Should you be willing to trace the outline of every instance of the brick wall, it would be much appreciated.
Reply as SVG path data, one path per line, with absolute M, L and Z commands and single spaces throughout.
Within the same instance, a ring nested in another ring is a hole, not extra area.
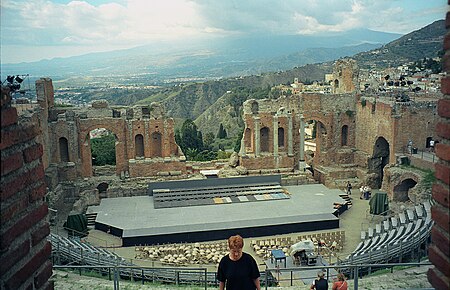
M 48 209 L 43 200 L 46 190 L 46 186 L 44 182 L 44 170 L 42 162 L 43 148 L 41 144 L 36 141 L 40 130 L 36 123 L 25 119 L 19 119 L 15 108 L 11 107 L 11 100 L 8 90 L 2 88 L 1 99 L 1 137 L 0 141 L 1 159 L 0 222 L 0 289 L 53 289 L 53 283 L 48 281 L 52 273 L 52 265 L 50 260 L 51 246 L 46 239 L 49 233 L 49 225 L 46 220 Z
M 433 286 L 437 289 L 450 289 L 450 248 L 449 229 L 450 223 L 449 212 L 450 204 L 449 200 L 450 178 L 450 80 L 450 76 L 447 76 L 442 79 L 442 92 L 444 96 L 438 103 L 438 114 L 441 118 L 436 127 L 437 135 L 442 138 L 442 142 L 437 144 L 435 150 L 437 155 L 440 159 L 435 167 L 437 180 L 433 187 L 433 197 L 436 203 L 432 208 L 432 217 L 435 222 L 431 233 L 432 243 L 429 249 L 429 259 L 436 266 L 428 271 L 428 279 Z M 446 18 L 446 22 L 447 33 L 444 39 L 444 49 L 446 52 L 444 56 L 444 69 L 448 74 L 450 70 L 450 12 L 447 12 Z

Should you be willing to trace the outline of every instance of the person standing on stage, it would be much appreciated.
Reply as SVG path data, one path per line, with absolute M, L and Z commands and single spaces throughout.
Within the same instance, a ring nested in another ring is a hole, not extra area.
M 236 235 L 230 237 L 228 240 L 229 254 L 223 257 L 219 263 L 217 274 L 217 278 L 219 282 L 219 290 L 260 290 L 260 280 L 259 282 L 260 273 L 255 259 L 250 255 L 242 251 L 244 244 L 243 237 Z

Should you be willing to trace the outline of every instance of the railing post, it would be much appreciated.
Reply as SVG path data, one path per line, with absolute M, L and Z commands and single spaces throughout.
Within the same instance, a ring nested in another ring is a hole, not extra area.
M 293 271 L 290 271 L 290 286 L 293 286 Z
M 205 283 L 205 290 L 207 290 L 207 286 L 208 282 L 207 277 L 207 270 L 205 267 L 204 271 Z
M 268 270 L 266 267 L 265 272 L 265 289 L 267 290 L 268 288 Z
M 114 290 L 119 290 L 119 286 L 118 275 L 116 266 L 115 265 L 113 270 L 114 276 Z
M 141 275 L 142 285 L 146 284 L 144 282 L 144 269 L 141 270 Z
M 358 266 L 355 266 L 354 271 L 354 290 L 358 290 L 358 285 L 359 271 Z

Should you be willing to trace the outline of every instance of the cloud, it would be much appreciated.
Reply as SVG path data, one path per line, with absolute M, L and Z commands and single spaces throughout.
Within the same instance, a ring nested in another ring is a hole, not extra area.
M 366 28 L 383 31 L 406 33 L 424 26 L 439 18 L 444 18 L 447 6 L 440 0 L 312 0 L 305 1 L 297 0 L 225 0 L 109 0 L 95 1 L 95 5 L 85 1 L 68 1 L 46 0 L 1 0 L 1 22 L 2 48 L 8 46 L 22 46 L 39 47 L 77 45 L 99 47 L 129 47 L 161 40 L 181 40 L 190 41 L 197 38 L 245 34 L 259 35 L 264 34 L 311 34 L 335 32 L 358 28 Z
M 308 1 L 290 0 L 279 1 L 257 0 L 238 1 L 234 0 L 225 1 L 205 0 L 197 0 L 201 13 L 209 24 L 217 28 L 243 33 L 262 33 L 266 32 L 280 34 L 310 34 L 328 31 L 343 31 L 351 29 L 362 28 L 402 33 L 406 33 L 430 23 L 433 16 L 443 18 L 445 13 L 445 8 L 436 9 L 437 0 L 426 1 L 414 0 L 403 0 L 399 1 L 385 0 L 312 0 Z M 433 11 L 429 17 L 422 19 L 418 19 L 418 14 L 429 10 Z M 404 6 L 417 7 L 405 11 Z

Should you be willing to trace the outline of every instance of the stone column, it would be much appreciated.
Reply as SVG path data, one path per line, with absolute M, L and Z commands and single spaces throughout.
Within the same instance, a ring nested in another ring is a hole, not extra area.
M 255 150 L 254 151 L 255 157 L 258 157 L 260 154 L 260 117 L 254 117 L 254 146 Z
M 278 121 L 278 117 L 279 116 L 275 115 L 273 117 L 273 153 L 274 157 L 277 157 L 278 155 Z
M 299 170 L 301 171 L 305 171 L 306 166 L 304 154 L 305 148 L 304 144 L 305 142 L 305 122 L 304 117 L 301 113 L 300 118 L 300 134 L 299 159 Z
M 292 117 L 292 113 L 289 113 L 287 114 L 288 118 L 288 136 L 287 134 L 288 140 L 288 156 L 293 156 L 293 128 Z

